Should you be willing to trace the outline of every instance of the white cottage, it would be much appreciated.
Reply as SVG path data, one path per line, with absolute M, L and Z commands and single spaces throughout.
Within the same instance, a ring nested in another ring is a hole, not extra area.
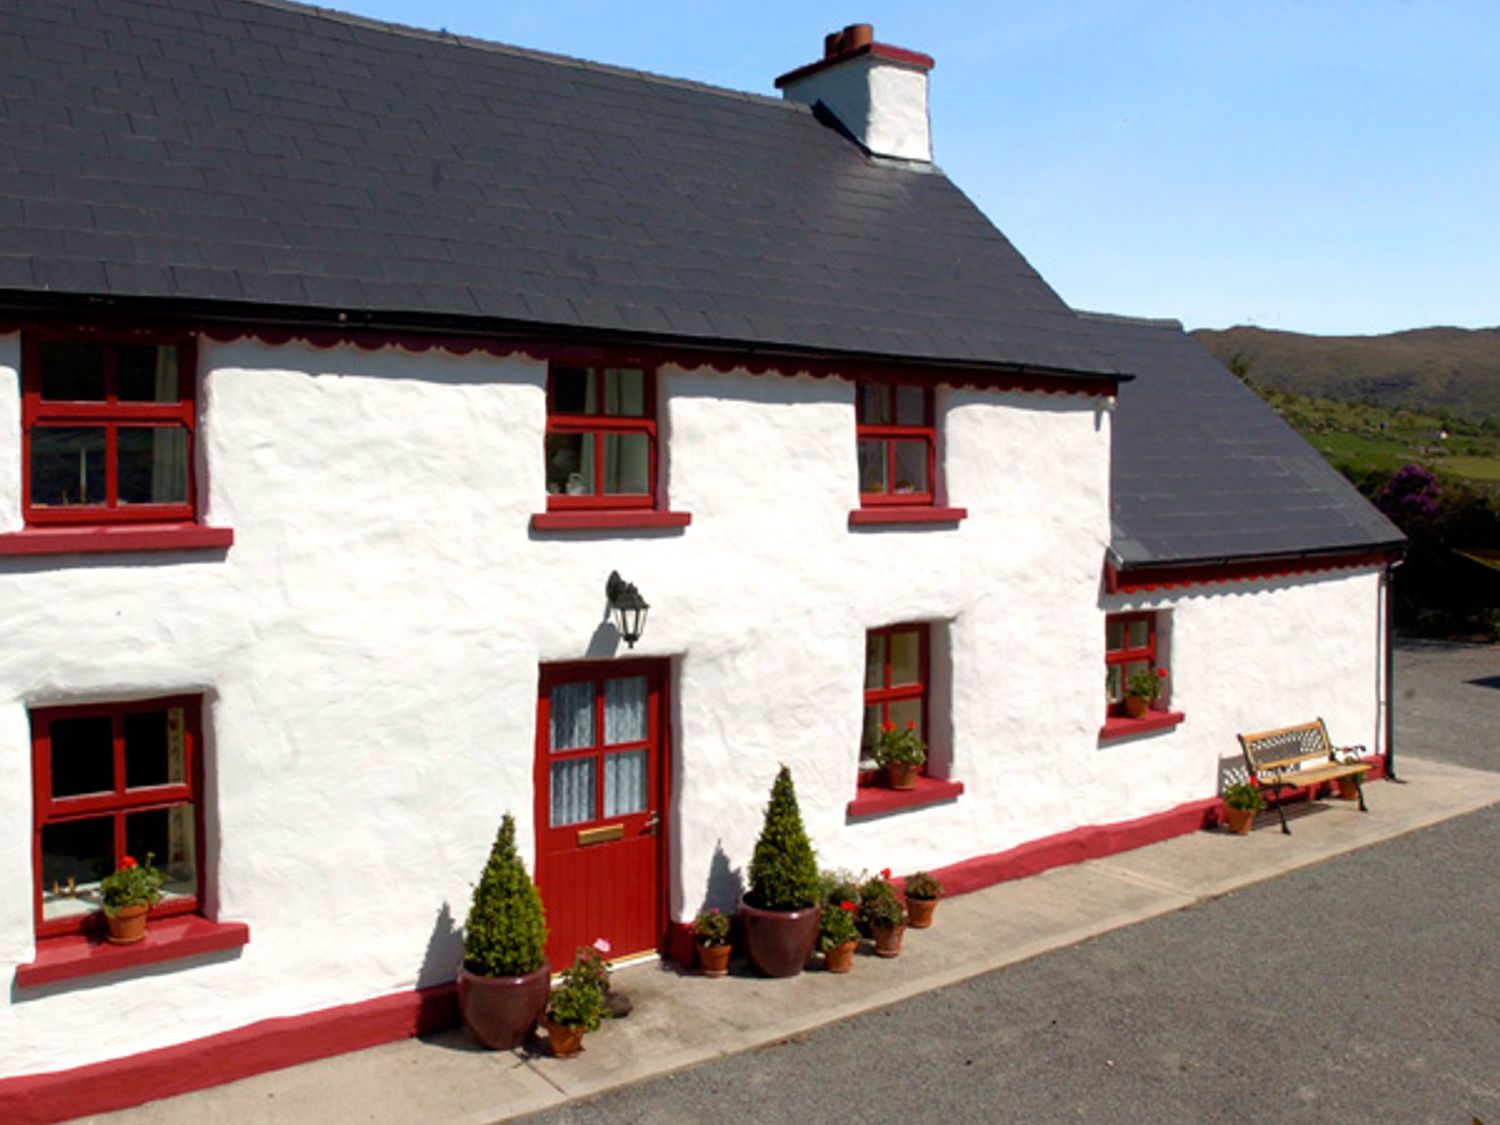
M 937 869 L 958 890 L 1203 826 L 1238 733 L 1323 715 L 1337 739 L 1387 755 L 1384 591 L 1400 535 L 1177 326 L 1075 314 L 932 163 L 925 92 L 932 60 L 849 29 L 770 99 L 266 0 L 61 0 L 6 9 L 0 133 L 0 659 L 0 965 L 11 980 L 0 1025 L 0 1117 L 42 1119 L 109 1108 L 451 1022 L 460 919 L 502 812 L 514 811 L 550 916 L 554 961 L 601 935 L 621 954 L 679 953 L 695 912 L 736 898 L 778 763 L 792 766 L 809 831 L 825 865 Z M 100 941 L 97 881 L 124 856 L 153 853 L 170 890 L 139 946 Z M 932 753 L 914 791 L 876 785 L 867 753 L 881 721 L 914 722 Z M 1165 667 L 1167 694 L 1144 719 L 1117 714 L 1123 674 Z M 640 637 L 622 641 L 606 589 L 616 572 L 651 606 Z

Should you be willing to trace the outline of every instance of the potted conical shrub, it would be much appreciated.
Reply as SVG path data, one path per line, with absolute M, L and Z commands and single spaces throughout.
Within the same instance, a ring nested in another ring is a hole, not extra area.
M 757 970 L 768 977 L 788 977 L 798 974 L 812 955 L 818 936 L 820 881 L 814 852 L 802 822 L 790 770 L 783 764 L 775 780 L 760 835 L 750 863 L 750 889 L 741 901 L 739 914 L 747 954 Z
M 549 999 L 550 967 L 545 958 L 547 932 L 541 899 L 516 851 L 514 818 L 506 813 L 474 895 L 464 928 L 464 961 L 458 977 L 458 996 L 465 1027 L 472 1038 L 490 1049 L 512 1049 L 529 1039 Z

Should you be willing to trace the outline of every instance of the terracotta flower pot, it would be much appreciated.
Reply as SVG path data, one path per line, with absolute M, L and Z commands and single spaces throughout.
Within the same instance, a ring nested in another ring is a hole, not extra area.
M 700 944 L 697 946 L 698 958 L 703 975 L 711 977 L 722 977 L 726 975 L 731 951 L 731 945 L 727 944 L 713 946 Z
M 115 908 L 105 908 L 105 914 L 108 926 L 108 942 L 115 944 L 132 944 L 142 940 L 146 937 L 147 917 L 150 908 L 146 903 Z
M 797 975 L 812 956 L 817 942 L 819 909 L 815 906 L 793 911 L 774 911 L 757 908 L 742 898 L 738 910 L 746 952 L 755 968 L 765 976 L 776 978 Z
M 471 1037 L 485 1047 L 500 1050 L 512 1049 L 525 1043 L 535 1029 L 549 999 L 551 967 L 545 959 L 537 970 L 526 975 L 503 977 L 485 977 L 461 968 L 458 977 L 458 998 L 465 1028 Z
M 853 939 L 824 952 L 824 964 L 825 970 L 831 973 L 846 973 L 851 971 L 857 940 Z
M 887 764 L 884 768 L 888 787 L 897 790 L 910 790 L 914 788 L 916 779 L 920 767 L 916 764 L 892 762 Z
M 1139 719 L 1145 717 L 1149 711 L 1151 705 L 1150 701 L 1143 696 L 1133 695 L 1127 695 L 1124 700 L 1124 708 L 1128 717 Z
M 1357 800 L 1359 796 L 1359 791 L 1354 778 L 1350 777 L 1337 779 L 1340 798 L 1347 801 Z
M 1226 807 L 1225 814 L 1230 833 L 1244 835 L 1250 832 L 1257 810 L 1251 809 L 1237 809 Z
M 886 926 L 875 924 L 872 929 L 875 945 L 875 951 L 878 957 L 891 958 L 900 955 L 906 925 Z
M 556 1023 L 549 1014 L 545 1019 L 548 1036 L 549 1049 L 554 1056 L 560 1058 L 574 1057 L 582 1052 L 582 1043 L 585 1033 L 583 1027 L 575 1028 Z
M 915 898 L 907 895 L 905 900 L 909 919 L 909 925 L 913 928 L 924 929 L 931 927 L 937 902 L 936 898 Z

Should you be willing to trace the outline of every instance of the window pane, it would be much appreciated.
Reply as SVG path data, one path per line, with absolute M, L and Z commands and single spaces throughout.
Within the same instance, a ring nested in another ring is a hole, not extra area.
M 122 427 L 116 432 L 119 463 L 118 496 L 121 504 L 171 503 L 178 504 L 187 503 L 188 457 L 188 435 L 185 426 L 168 427 Z
M 552 688 L 550 696 L 551 730 L 551 750 L 557 751 L 595 746 L 594 697 L 595 691 L 593 681 L 579 683 L 559 684 Z
M 902 425 L 924 426 L 928 424 L 926 404 L 928 395 L 923 387 L 901 386 L 896 389 L 896 423 Z
M 183 804 L 172 807 L 128 814 L 126 818 L 126 852 L 142 864 L 151 856 L 152 863 L 166 875 L 165 898 L 189 896 L 196 894 L 196 845 L 192 804 Z
M 642 495 L 650 492 L 649 478 L 650 438 L 645 433 L 609 434 L 604 434 L 604 490 L 606 494 Z
M 554 413 L 567 414 L 594 413 L 594 399 L 593 382 L 587 369 L 555 366 L 551 370 L 552 392 L 552 409 Z
M 97 343 L 42 342 L 39 348 L 41 398 L 52 401 L 103 401 L 105 397 L 105 346 Z
M 114 775 L 112 721 L 107 715 L 80 718 L 54 720 L 50 725 L 52 783 L 52 796 L 56 798 L 114 791 Z
M 592 495 L 594 488 L 594 435 L 555 433 L 547 435 L 545 442 L 547 489 L 551 495 Z
M 594 757 L 588 757 L 552 762 L 550 772 L 550 826 L 559 827 L 586 822 L 594 818 L 594 788 L 595 764 Z
M 647 710 L 648 686 L 646 676 L 606 680 L 605 687 L 604 742 L 610 745 L 647 740 Z
M 606 755 L 604 761 L 604 816 L 611 817 L 646 811 L 647 806 L 647 784 L 648 768 L 646 751 L 640 750 Z
M 184 740 L 184 717 L 182 708 L 165 709 L 125 715 L 123 719 L 127 789 L 181 783 L 185 780 Z
M 926 493 L 929 489 L 927 476 L 928 462 L 928 444 L 924 441 L 899 440 L 892 443 L 895 451 L 894 478 L 892 492 L 896 494 Z
M 890 634 L 891 686 L 907 685 L 919 683 L 921 679 L 920 656 L 920 631 L 911 630 Z
M 1109 702 L 1117 702 L 1123 698 L 1123 678 L 1121 665 L 1115 664 L 1107 666 L 1106 690 Z
M 644 417 L 646 413 L 645 392 L 645 374 L 642 370 L 626 369 L 609 369 L 604 372 L 604 390 L 605 394 L 604 413 L 617 416 Z
M 860 384 L 858 389 L 860 409 L 859 421 L 865 424 L 876 425 L 885 425 L 891 423 L 891 395 L 889 386 L 875 384 Z
M 873 758 L 874 747 L 879 738 L 881 723 L 881 709 L 879 705 L 869 705 L 864 708 L 864 717 L 861 741 L 862 758 Z
M 905 728 L 909 722 L 915 724 L 916 733 L 926 741 L 922 719 L 922 701 L 918 699 L 912 699 L 893 702 L 889 705 L 889 721 L 901 728 Z
M 861 493 L 882 493 L 886 491 L 886 443 L 878 440 L 859 440 L 858 447 L 860 489 Z
M 67 506 L 83 504 L 104 504 L 106 497 L 105 454 L 105 429 L 101 427 L 56 427 L 36 426 L 31 429 L 31 502 L 37 506 Z
M 867 647 L 865 685 L 868 688 L 879 688 L 885 686 L 884 669 L 886 646 L 886 634 L 867 633 Z
M 98 882 L 114 868 L 113 841 L 113 818 L 106 816 L 43 826 L 41 835 L 43 919 L 51 919 L 91 913 L 102 906 L 97 897 L 77 898 L 77 891 L 96 891 Z M 73 884 L 71 894 L 68 886 L 71 879 Z
M 165 403 L 180 402 L 177 349 L 175 345 L 159 346 L 123 346 L 117 349 L 116 392 L 119 401 Z
M 1106 651 L 1118 651 L 1124 646 L 1124 626 L 1120 621 L 1111 619 L 1106 622 Z
M 1150 622 L 1145 620 L 1136 620 L 1129 623 L 1128 628 L 1128 647 L 1135 648 L 1144 648 L 1150 644 Z

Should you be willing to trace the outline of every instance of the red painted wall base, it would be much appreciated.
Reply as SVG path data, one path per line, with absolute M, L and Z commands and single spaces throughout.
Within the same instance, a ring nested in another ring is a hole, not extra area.
M 293 1017 L 266 1020 L 240 1029 L 170 1047 L 64 1071 L 0 1080 L 0 1120 L 12 1125 L 38 1125 L 114 1110 L 241 1079 L 272 1070 L 368 1047 L 454 1025 L 459 1019 L 455 985 L 451 983 Z

